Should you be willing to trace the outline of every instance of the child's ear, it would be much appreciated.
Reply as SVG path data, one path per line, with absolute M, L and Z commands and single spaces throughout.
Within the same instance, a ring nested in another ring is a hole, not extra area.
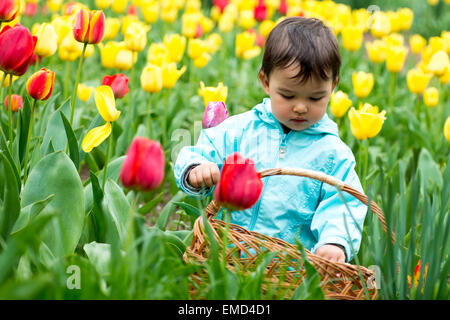
M 333 81 L 331 92 L 333 92 L 339 82 L 339 78 L 338 76 L 334 82 Z
M 263 71 L 261 69 L 259 73 L 259 78 L 263 87 L 264 90 L 267 95 L 269 95 L 269 82 L 267 77 Z

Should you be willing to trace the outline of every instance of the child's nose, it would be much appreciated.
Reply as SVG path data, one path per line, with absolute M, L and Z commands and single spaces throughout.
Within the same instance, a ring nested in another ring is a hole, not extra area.
M 306 113 L 308 110 L 307 105 L 303 102 L 297 102 L 293 107 L 293 111 L 300 114 Z

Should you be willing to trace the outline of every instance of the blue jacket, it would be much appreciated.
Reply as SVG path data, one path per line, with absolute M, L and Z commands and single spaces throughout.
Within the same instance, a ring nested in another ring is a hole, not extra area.
M 211 194 L 212 188 L 195 189 L 187 183 L 187 174 L 193 165 L 209 162 L 215 162 L 221 170 L 226 156 L 238 151 L 245 157 L 253 160 L 258 171 L 271 168 L 303 168 L 322 172 L 343 181 L 348 185 L 362 192 L 362 188 L 355 170 L 355 160 L 351 149 L 339 139 L 337 126 L 326 114 L 319 122 L 302 131 L 291 131 L 285 134 L 280 123 L 272 114 L 270 100 L 266 98 L 250 111 L 230 117 L 215 127 L 202 130 L 196 145 L 183 147 L 180 151 L 174 168 L 175 180 L 181 190 L 193 197 L 204 197 Z M 304 177 L 280 175 L 263 178 L 264 188 L 259 200 L 253 207 L 246 210 L 231 212 L 231 223 L 295 244 L 295 236 L 299 239 L 303 246 L 313 252 L 321 246 L 328 243 L 344 246 L 348 262 L 353 258 L 351 246 L 356 253 L 359 249 L 361 240 L 361 232 L 368 207 L 352 196 L 344 192 L 341 193 L 347 203 L 348 209 L 342 200 L 336 188 L 316 180 Z M 344 220 L 344 215 L 347 225 L 347 232 Z

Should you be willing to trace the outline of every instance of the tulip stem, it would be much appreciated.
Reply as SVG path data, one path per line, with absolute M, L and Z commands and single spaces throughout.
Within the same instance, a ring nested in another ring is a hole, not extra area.
M 3 103 L 4 103 L 3 96 L 3 85 L 6 78 L 6 73 L 3 73 L 0 83 L 0 104 Z M 1 115 L 1 111 L 0 113 Z
M 391 73 L 390 76 L 390 83 L 389 100 L 389 105 L 390 107 L 394 107 L 394 99 L 396 83 L 396 73 Z
M 63 91 L 64 99 L 67 97 L 68 91 L 68 87 L 70 71 L 71 67 L 70 69 L 71 64 L 70 61 L 66 61 L 65 70 L 65 78 Z
M 168 100 L 168 90 L 166 89 L 163 94 L 164 96 L 163 112 L 162 127 L 162 138 L 163 146 L 166 147 L 166 138 L 168 134 L 167 129 L 167 118 Z
M 34 111 L 38 100 L 34 99 L 31 111 L 30 122 L 29 129 L 28 127 L 27 141 L 25 150 L 24 167 L 24 186 L 26 182 L 28 174 L 27 175 L 29 151 L 29 146 L 31 138 L 31 133 L 32 135 L 34 116 Z
M 71 114 L 70 123 L 71 127 L 73 123 L 74 112 L 77 96 L 77 91 L 78 85 L 80 78 L 81 70 L 84 59 L 85 52 L 87 47 L 87 43 L 84 43 L 84 44 L 80 59 L 76 76 L 75 85 L 73 92 L 71 104 Z
M 152 99 L 152 95 L 150 92 L 149 96 L 147 108 L 148 112 L 146 127 L 147 127 L 147 132 L 149 139 L 152 139 L 152 135 L 151 120 L 151 111 Z
M 13 75 L 9 73 L 10 81 L 8 89 L 8 97 L 9 95 L 8 102 L 9 106 L 8 107 L 8 116 L 10 124 L 9 129 L 9 139 L 10 143 L 9 145 L 11 154 L 12 154 L 13 136 L 13 132 L 12 134 L 13 129 L 12 112 L 10 105 L 11 106 L 12 104 L 12 81 Z
M 367 174 L 369 155 L 369 139 L 365 139 L 364 142 L 365 147 L 364 154 L 364 162 L 363 181 L 363 191 L 366 187 L 367 183 Z
M 416 94 L 415 109 L 416 117 L 419 122 L 420 122 L 420 115 L 421 103 L 420 98 L 418 94 Z
M 102 190 L 104 191 L 106 181 L 107 177 L 107 169 L 109 158 L 112 141 L 112 131 L 113 123 L 111 123 L 111 136 L 109 137 L 105 159 L 105 162 L 103 170 L 103 175 Z

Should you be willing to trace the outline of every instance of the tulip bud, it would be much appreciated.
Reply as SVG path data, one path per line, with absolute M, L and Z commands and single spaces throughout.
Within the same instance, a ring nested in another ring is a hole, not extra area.
M 55 78 L 55 73 L 49 69 L 43 68 L 32 75 L 31 75 L 26 84 L 28 93 L 33 99 L 38 100 L 47 100 L 50 96 L 52 92 Z
M 94 97 L 95 101 L 98 111 L 104 120 L 108 122 L 112 122 L 116 120 L 119 116 L 121 112 L 116 109 L 114 94 L 110 86 L 106 85 L 103 85 L 96 88 L 94 92 Z
M 135 52 L 140 52 L 145 48 L 147 41 L 147 32 L 150 28 L 146 26 L 141 23 L 136 22 L 132 22 L 126 30 L 125 37 L 125 43 L 128 49 Z
M 178 35 L 180 34 L 172 34 L 168 35 L 164 35 L 164 44 L 166 47 L 168 51 L 169 58 L 171 62 L 179 62 L 182 58 L 184 54 L 186 46 L 186 38 L 183 36 Z
M 2 0 L 0 3 L 0 22 L 8 22 L 12 21 L 16 17 L 20 10 L 20 0 Z
M 103 39 L 105 26 L 105 17 L 103 12 L 95 10 L 91 11 L 84 9 L 82 9 L 77 12 L 76 17 L 73 28 L 73 34 L 75 39 L 80 42 L 84 43 L 93 44 L 97 44 Z
M 110 122 L 107 122 L 105 125 L 94 128 L 89 131 L 86 135 L 82 142 L 82 150 L 86 153 L 90 152 L 94 148 L 98 146 L 110 135 L 112 131 L 112 127 Z
M 148 23 L 152 24 L 156 22 L 157 21 L 160 9 L 160 5 L 159 2 L 154 0 L 150 0 L 150 1 L 146 3 L 146 5 L 141 7 L 143 16 L 145 21 Z
M 38 38 L 35 49 L 35 53 L 40 57 L 47 57 L 51 56 L 55 53 L 57 49 L 57 45 L 58 37 L 56 32 L 54 28 L 51 24 L 45 23 L 40 26 L 40 27 L 36 34 L 37 38 Z
M 372 42 L 366 42 L 365 44 L 368 55 L 370 61 L 374 63 L 381 63 L 385 61 L 387 48 L 386 43 L 382 40 L 376 39 Z
M 421 52 L 426 45 L 427 42 L 425 38 L 418 34 L 414 34 L 409 38 L 409 42 L 411 49 L 412 53 L 417 54 Z
M 166 88 L 173 88 L 176 83 L 181 76 L 186 70 L 186 66 L 183 66 L 179 71 L 177 68 L 176 63 L 166 63 L 160 68 L 162 69 L 162 73 L 163 87 Z
M 102 85 L 107 85 L 111 87 L 113 92 L 116 99 L 121 98 L 123 98 L 129 91 L 128 85 L 129 79 L 123 74 L 116 74 L 112 76 L 106 76 L 103 78 Z
M 252 160 L 243 158 L 239 153 L 235 153 L 226 157 L 222 170 L 220 180 L 215 189 L 214 196 L 218 203 L 232 210 L 243 210 L 251 207 L 258 201 L 263 189 L 263 183 L 259 174 L 256 170 Z
M 214 101 L 219 101 L 226 102 L 228 91 L 228 87 L 224 86 L 222 82 L 219 82 L 218 86 L 216 87 L 206 87 L 203 82 L 202 80 L 200 83 L 200 89 L 198 90 L 198 94 L 203 97 L 205 107 L 207 106 L 209 102 Z
M 160 67 L 155 65 L 150 64 L 145 67 L 142 72 L 140 79 L 142 88 L 147 92 L 153 93 L 160 92 L 163 86 L 162 71 Z
M 226 119 L 228 118 L 228 113 L 227 108 L 224 102 L 220 101 L 215 102 L 211 101 L 212 102 L 209 102 L 204 112 L 202 119 L 202 125 L 204 129 L 214 127 L 218 125 Z
M 33 57 L 34 51 L 37 40 L 36 36 L 32 36 L 29 30 L 23 26 L 19 25 L 15 25 L 14 27 L 5 26 L 0 32 L 0 70 L 1 70 L 8 74 L 12 74 L 16 76 L 21 76 L 26 72 Z
M 141 137 L 136 137 L 132 142 L 127 152 L 120 174 L 120 180 L 124 187 L 138 190 L 149 191 L 158 188 L 162 182 L 164 178 L 165 159 L 164 152 L 159 142 L 153 141 L 147 138 Z
M 337 92 L 332 94 L 330 100 L 331 111 L 336 118 L 342 117 L 345 114 L 352 104 L 352 102 L 344 92 L 340 91 Z
M 81 101 L 85 102 L 86 101 L 90 98 L 93 88 L 80 83 L 78 86 L 77 91 L 78 97 Z
M 23 108 L 23 99 L 20 95 L 14 94 L 12 94 L 11 97 L 11 111 L 16 112 L 20 111 L 18 110 Z M 8 109 L 10 105 L 9 102 L 9 97 L 8 95 L 5 99 L 4 104 L 5 104 L 5 108 Z
M 434 53 L 429 62 L 427 67 L 429 71 L 433 73 L 435 76 L 439 77 L 445 74 L 450 67 L 450 61 L 448 55 L 445 51 L 441 50 Z
M 408 88 L 412 93 L 419 94 L 423 93 L 432 77 L 432 74 L 426 73 L 424 72 L 420 69 L 415 68 L 408 71 L 407 76 L 407 84 Z
M 357 51 L 361 46 L 363 42 L 363 31 L 359 26 L 355 26 L 354 25 L 346 27 L 341 31 L 343 42 L 343 47 L 349 51 Z
M 386 67 L 388 71 L 393 73 L 397 73 L 401 71 L 404 65 L 406 57 L 408 53 L 408 48 L 404 46 L 391 46 L 387 48 Z
M 439 102 L 439 91 L 434 87 L 430 87 L 425 90 L 423 96 L 425 105 L 428 107 L 435 107 Z
M 373 74 L 371 73 L 366 73 L 362 71 L 357 72 L 352 74 L 352 78 L 353 86 L 355 94 L 358 98 L 364 98 L 368 96 L 373 88 L 374 82 Z

